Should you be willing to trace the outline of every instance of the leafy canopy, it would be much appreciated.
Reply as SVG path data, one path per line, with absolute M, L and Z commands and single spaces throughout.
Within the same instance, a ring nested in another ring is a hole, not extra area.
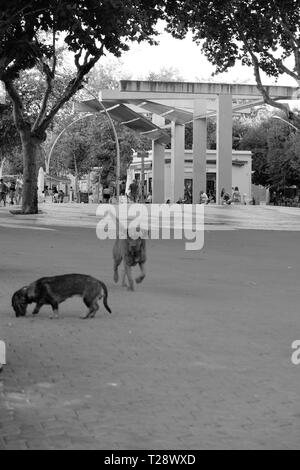
M 296 80 L 298 87 L 300 82 L 300 0 L 203 0 L 177 0 L 175 10 L 167 6 L 168 24 L 168 29 L 176 38 L 183 38 L 188 30 L 192 30 L 194 40 L 201 45 L 205 54 L 212 64 L 216 65 L 216 72 L 223 72 L 234 66 L 238 61 L 245 65 L 253 67 L 257 85 L 267 103 L 285 111 L 291 120 L 298 118 L 290 112 L 288 105 L 276 102 L 270 97 L 268 89 L 262 82 L 262 71 L 269 76 L 277 78 L 281 75 L 286 74 Z M 296 123 L 300 128 L 300 120 Z
M 58 112 L 79 90 L 88 74 L 103 55 L 110 53 L 117 57 L 127 50 L 131 41 L 140 42 L 146 40 L 152 44 L 157 33 L 155 27 L 157 22 L 163 15 L 166 0 L 27 0 L 26 2 L 17 0 L 1 0 L 0 27 L 0 76 L 13 103 L 15 123 L 19 131 L 30 130 L 32 136 L 41 141 L 45 140 L 45 132 Z M 15 81 L 24 72 L 34 68 L 40 72 L 44 85 L 44 93 L 39 105 L 38 114 L 33 122 L 24 113 L 24 102 L 15 85 Z M 59 49 L 63 41 L 68 51 L 73 54 L 76 72 L 59 94 L 53 93 L 54 85 L 60 71 L 59 62 Z
M 76 61 L 78 65 L 83 52 L 95 58 L 104 51 L 109 52 L 118 57 L 122 52 L 129 49 L 128 41 L 141 41 L 147 39 L 152 42 L 151 36 L 156 34 L 154 27 L 161 14 L 164 1 L 142 0 L 76 0 L 37 0 L 27 1 L 24 6 L 24 1 L 10 0 L 1 2 L 0 31 L 0 38 L 1 74 L 12 79 L 16 78 L 20 71 L 33 67 L 43 58 L 51 59 L 55 53 L 53 41 L 46 33 L 64 34 L 64 41 L 70 51 L 76 54 Z

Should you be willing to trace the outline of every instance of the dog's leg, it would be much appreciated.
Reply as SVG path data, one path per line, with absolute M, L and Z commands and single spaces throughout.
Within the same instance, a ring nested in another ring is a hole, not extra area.
M 89 309 L 88 313 L 81 316 L 82 319 L 94 318 L 96 314 L 99 309 L 100 308 L 97 300 L 98 300 L 97 298 L 92 300 L 89 298 L 85 298 L 83 299 L 85 304 Z
M 146 275 L 145 263 L 139 263 L 139 266 L 141 271 L 141 275 L 136 279 L 136 283 L 139 284 L 145 279 Z
M 122 287 L 124 287 L 128 288 L 128 286 L 126 280 L 126 276 L 127 276 L 125 268 L 124 268 L 122 280 Z
M 125 275 L 126 275 L 129 282 L 129 287 L 127 288 L 131 291 L 134 291 L 134 283 L 132 275 L 132 268 L 125 263 L 127 262 L 124 262 L 125 266 Z
M 51 305 L 53 312 L 50 314 L 49 318 L 52 319 L 54 318 L 57 319 L 59 318 L 59 306 L 57 302 L 52 302 Z
M 37 315 L 40 311 L 41 307 L 42 308 L 44 304 L 43 302 L 37 302 L 36 306 L 33 312 L 32 313 L 33 315 Z
M 57 299 L 52 292 L 50 287 L 49 285 L 45 283 L 43 287 L 44 290 L 43 295 L 46 300 L 47 304 L 51 305 L 53 311 L 49 316 L 50 319 L 56 318 L 57 320 L 59 317 L 59 303 Z
M 119 276 L 118 269 L 122 261 L 122 258 L 118 253 L 119 246 L 120 240 L 116 241 L 113 251 L 114 265 L 114 282 L 117 283 L 118 283 L 119 279 Z
M 98 299 L 95 299 L 92 305 L 91 310 L 89 314 L 89 318 L 94 318 L 97 312 L 100 308 L 98 303 L 97 300 Z M 102 297 L 99 299 L 100 300 Z
M 114 263 L 114 282 L 117 283 L 118 283 L 119 279 L 119 275 L 118 270 L 119 264 L 116 263 L 116 260 Z

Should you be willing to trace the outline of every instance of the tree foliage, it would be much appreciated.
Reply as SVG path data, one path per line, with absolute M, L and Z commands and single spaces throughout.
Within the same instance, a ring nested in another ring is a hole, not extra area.
M 60 140 L 58 141 L 52 156 L 50 169 L 52 174 L 58 174 L 62 171 L 70 171 L 81 176 L 90 172 L 94 167 L 101 168 L 102 176 L 102 183 L 104 184 L 110 181 L 115 181 L 116 169 L 116 145 L 113 133 L 110 125 L 107 120 L 106 116 L 96 114 L 80 121 L 69 128 L 67 132 L 63 134 Z M 132 160 L 133 151 L 149 150 L 151 145 L 148 139 L 142 138 L 136 133 L 115 122 L 120 147 L 121 167 L 121 179 L 126 178 L 127 171 L 128 167 Z
M 181 76 L 179 71 L 177 68 L 173 67 L 163 67 L 158 71 L 156 72 L 152 71 L 146 76 L 146 80 L 149 81 L 167 81 L 171 82 L 176 81 L 184 81 L 183 77 Z
M 87 78 L 89 88 L 97 95 L 98 91 L 107 89 L 114 90 L 118 89 L 120 80 L 131 80 L 131 75 L 127 73 L 124 73 L 124 65 L 121 59 L 114 59 L 110 58 L 109 60 L 104 60 L 96 64 L 89 74 Z
M 254 184 L 279 188 L 295 185 L 300 186 L 300 134 L 283 121 L 277 119 L 273 113 L 267 113 L 263 116 L 256 116 L 256 118 L 247 120 L 247 129 L 241 140 L 239 149 L 244 150 L 251 150 L 253 157 L 252 162 L 254 174 L 252 180 Z
M 68 1 L 64 0 L 30 1 L 21 9 L 22 2 L 11 0 L 3 3 L 1 16 L 2 22 L 11 20 L 5 30 L 0 31 L 0 79 L 4 82 L 17 111 L 16 122 L 18 126 L 24 125 L 22 111 L 23 103 L 13 84 L 23 71 L 37 66 L 45 81 L 45 93 L 39 108 L 39 114 L 31 130 L 40 137 L 58 111 L 80 88 L 84 78 L 103 55 L 108 52 L 118 57 L 125 51 L 129 49 L 128 41 L 141 41 L 146 39 L 153 43 L 154 25 L 162 14 L 163 1 L 144 0 L 134 1 L 115 0 L 100 2 L 96 0 L 86 0 Z M 64 41 L 69 51 L 73 53 L 76 67 L 76 74 L 58 95 L 55 101 L 49 105 L 48 101 L 53 90 L 53 84 L 57 70 L 57 42 L 60 34 L 64 34 Z
M 130 42 L 147 40 L 152 45 L 156 34 L 155 25 L 163 15 L 166 0 L 46 0 L 2 0 L 0 18 L 0 77 L 12 102 L 14 121 L 21 137 L 24 156 L 24 178 L 23 209 L 25 213 L 37 212 L 36 182 L 37 178 L 36 160 L 40 144 L 46 139 L 46 132 L 60 110 L 81 88 L 86 77 L 95 65 L 107 52 L 117 57 L 129 49 Z M 26 111 L 26 97 L 18 89 L 16 82 L 22 74 L 35 68 L 39 76 L 38 85 L 43 84 L 43 94 L 32 114 Z M 60 45 L 60 41 L 64 41 L 69 53 L 73 54 L 75 71 L 72 77 L 58 90 L 58 85 L 61 69 L 58 56 Z
M 253 172 L 252 179 L 253 184 L 265 186 L 265 187 L 269 185 L 268 158 L 269 147 L 268 146 L 268 134 L 272 122 L 269 118 L 265 120 L 256 122 L 255 120 L 249 123 L 249 125 L 245 133 L 240 142 L 239 148 L 242 150 L 250 150 L 252 153 L 252 168 Z
M 266 103 L 284 111 L 286 117 L 300 128 L 300 119 L 298 113 L 290 109 L 289 105 L 274 100 L 270 95 L 268 87 L 263 85 L 262 72 L 266 73 L 268 76 L 277 78 L 282 75 L 287 75 L 295 80 L 298 88 L 300 81 L 300 0 L 199 0 L 195 2 L 191 0 L 177 0 L 175 9 L 168 5 L 167 12 L 168 28 L 176 38 L 183 38 L 190 28 L 193 33 L 194 40 L 201 45 L 203 51 L 212 64 L 216 65 L 216 72 L 223 72 L 234 66 L 238 61 L 253 68 L 254 73 L 258 87 Z

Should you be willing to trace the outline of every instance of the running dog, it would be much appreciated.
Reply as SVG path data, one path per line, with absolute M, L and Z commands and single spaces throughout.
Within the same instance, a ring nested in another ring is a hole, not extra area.
M 99 308 L 98 300 L 103 299 L 104 308 L 111 314 L 111 310 L 107 303 L 108 293 L 106 285 L 102 282 L 90 276 L 79 274 L 70 274 L 59 276 L 41 278 L 32 284 L 17 291 L 12 298 L 12 305 L 17 317 L 21 317 L 26 315 L 27 308 L 28 304 L 37 303 L 32 315 L 38 314 L 41 308 L 45 305 L 51 305 L 53 312 L 49 318 L 59 318 L 59 304 L 74 296 L 80 296 L 89 310 L 87 314 L 84 314 L 81 318 L 86 319 L 94 317 Z
M 119 276 L 118 269 L 123 260 L 124 268 L 124 272 L 122 285 L 129 288 L 129 290 L 134 291 L 134 283 L 132 275 L 132 268 L 138 264 L 141 271 L 141 275 L 136 279 L 136 283 L 141 283 L 145 279 L 146 273 L 145 266 L 147 258 L 146 255 L 146 240 L 139 238 L 136 241 L 128 236 L 127 239 L 117 239 L 114 245 L 113 249 L 114 271 L 114 281 L 117 283 L 119 280 Z M 127 285 L 126 280 L 126 276 L 129 282 L 129 286 Z

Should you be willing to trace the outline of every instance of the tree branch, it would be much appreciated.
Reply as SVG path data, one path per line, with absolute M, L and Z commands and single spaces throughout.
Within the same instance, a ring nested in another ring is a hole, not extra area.
M 295 59 L 295 65 L 298 76 L 297 82 L 299 83 L 300 77 L 300 53 L 299 49 L 295 49 L 294 53 Z
M 77 70 L 79 70 L 81 66 L 79 61 L 80 61 L 81 56 L 83 51 L 83 47 L 81 47 L 79 51 L 78 51 L 76 55 L 75 53 L 74 59 Z
M 266 88 L 262 83 L 260 70 L 259 61 L 255 54 L 252 51 L 248 50 L 252 60 L 257 86 L 258 89 L 262 95 L 264 99 L 265 103 L 284 111 L 287 115 L 290 111 L 289 105 L 280 103 L 271 98 Z
M 263 97 L 265 103 L 284 112 L 289 120 L 297 122 L 299 129 L 300 127 L 300 118 L 294 113 L 290 109 L 289 104 L 284 104 L 272 99 L 266 87 L 263 85 L 261 77 L 261 71 L 260 67 L 259 60 L 255 54 L 252 50 L 251 45 L 249 45 L 246 37 L 243 30 L 236 20 L 232 11 L 227 11 L 237 31 L 241 41 L 244 44 L 245 50 L 251 58 L 255 76 L 257 87 Z M 272 60 L 276 60 L 271 54 Z M 282 67 L 285 67 L 283 63 L 282 61 Z M 296 79 L 298 82 L 298 77 Z
M 23 106 L 20 95 L 19 95 L 17 90 L 13 83 L 9 78 L 5 77 L 4 76 L 3 80 L 6 90 L 12 101 L 13 105 L 13 116 L 16 127 L 19 131 L 24 131 L 29 128 L 28 127 L 28 123 L 26 123 L 24 116 L 23 110 Z
M 300 118 L 298 114 L 291 110 L 288 104 L 281 103 L 271 98 L 266 88 L 262 83 L 260 71 L 259 62 L 257 58 L 253 52 L 251 52 L 252 61 L 254 66 L 255 76 L 257 84 L 258 89 L 261 93 L 264 99 L 264 102 L 267 104 L 284 112 L 288 120 L 292 123 L 300 130 Z
M 297 81 L 299 81 L 299 75 L 294 72 L 287 67 L 283 62 L 283 60 L 275 57 L 270 52 L 264 51 L 264 54 L 269 57 L 276 66 L 280 72 L 285 73 L 290 76 Z
M 64 93 L 60 99 L 54 104 L 48 115 L 44 117 L 43 121 L 36 127 L 35 132 L 40 135 L 44 133 L 55 116 L 58 112 L 77 92 L 81 88 L 84 78 L 94 66 L 103 54 L 104 46 L 102 45 L 97 54 L 84 65 L 80 66 L 76 76 L 73 80 L 71 80 L 66 88 Z
M 39 114 L 33 126 L 32 130 L 34 133 L 39 124 L 45 116 L 47 109 L 48 102 L 51 94 L 53 90 L 53 82 L 55 75 L 57 61 L 56 52 L 56 32 L 53 28 L 53 40 L 52 44 L 53 50 L 53 59 L 52 68 L 50 69 L 49 65 L 41 60 L 43 72 L 45 74 L 47 83 Z
M 37 118 L 33 126 L 32 131 L 34 132 L 43 118 L 44 118 L 47 108 L 48 101 L 52 91 L 53 76 L 49 67 L 48 64 L 43 63 L 43 71 L 46 77 L 46 81 L 47 83 L 46 88 L 39 113 Z

